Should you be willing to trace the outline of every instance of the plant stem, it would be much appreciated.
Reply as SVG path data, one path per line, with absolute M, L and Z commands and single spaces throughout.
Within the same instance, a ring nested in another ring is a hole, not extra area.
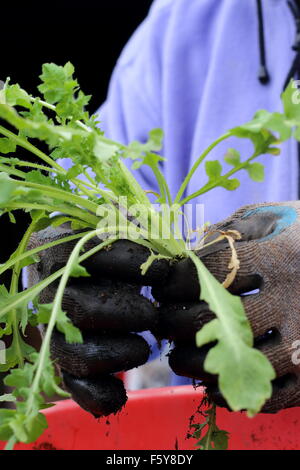
M 216 405 L 213 403 L 211 407 L 211 414 L 209 414 L 208 424 L 207 422 L 208 429 L 206 437 L 205 445 L 203 449 L 204 450 L 210 450 L 212 439 L 213 433 L 215 429 L 216 425 Z
M 49 103 L 43 100 L 40 100 L 40 98 L 31 97 L 31 101 L 33 101 L 33 102 L 38 100 L 41 105 L 53 111 L 56 111 L 56 106 Z M 116 146 L 120 148 L 126 149 L 126 146 L 105 137 L 99 135 L 99 136 L 103 142 L 112 145 Z M 75 120 L 76 124 L 80 127 L 87 132 L 91 132 L 91 129 L 81 121 L 79 120 Z
M 16 142 L 17 145 L 20 146 L 25 149 L 37 156 L 52 167 L 60 171 L 64 171 L 62 167 L 55 162 L 55 161 L 25 139 L 18 136 L 12 132 L 0 125 L 0 133 L 5 136 Z
M 218 186 L 219 186 L 222 181 L 229 178 L 231 176 L 240 170 L 245 168 L 251 161 L 259 156 L 259 155 L 255 153 L 245 161 L 238 165 L 233 168 L 219 178 L 213 181 L 215 182 L 211 183 L 208 183 L 205 185 L 199 190 L 193 193 L 180 201 L 180 206 L 182 206 L 187 203 L 191 200 L 199 196 L 204 194 Z
M 15 343 L 18 353 L 17 353 L 19 360 L 18 362 L 21 368 L 24 364 L 24 360 L 19 342 L 20 342 L 20 335 L 19 326 L 17 318 L 17 310 L 12 308 L 10 315 L 12 319 L 13 333 L 13 340 Z M 20 261 L 17 261 L 14 266 L 12 273 L 10 288 L 10 293 L 13 297 L 18 291 L 19 278 L 21 270 L 21 265 Z M 16 256 L 21 255 L 26 248 L 31 235 L 34 231 L 36 225 L 36 221 L 33 221 L 29 226 L 24 235 L 20 243 L 16 252 Z
M 26 177 L 26 172 L 22 172 L 21 170 L 16 170 L 13 166 L 18 166 L 39 169 L 51 173 L 65 175 L 67 173 L 64 169 L 60 170 L 53 168 L 26 161 L 20 161 L 14 165 L 11 163 L 9 158 L 5 159 L 2 156 L 0 159 L 0 169 L 2 169 L 9 174 L 13 174 L 21 177 L 25 179 Z M 82 181 L 76 178 L 72 178 L 71 181 L 82 190 L 83 185 L 88 187 L 92 189 L 92 191 L 84 191 L 85 194 L 89 196 L 94 194 L 94 192 L 99 194 L 98 188 L 93 182 L 92 178 L 88 178 L 90 182 Z
M 10 203 L 6 208 L 7 211 L 18 209 L 27 209 L 32 210 L 30 209 L 44 210 L 49 213 L 57 212 L 58 211 L 65 214 L 73 216 L 89 224 L 94 228 L 100 220 L 97 217 L 91 214 L 87 211 L 82 211 L 82 210 L 70 207 L 68 205 L 62 206 L 50 206 L 49 204 L 23 203 Z
M 13 175 L 21 178 L 25 178 L 26 177 L 26 173 L 20 170 L 18 170 L 9 166 L 9 165 L 4 164 L 0 164 L 0 171 L 2 171 L 8 174 L 9 175 Z
M 78 196 L 73 193 L 73 196 L 72 194 L 61 189 L 45 185 L 40 185 L 35 183 L 31 183 L 26 181 L 21 182 L 25 186 L 32 187 L 44 191 L 48 191 L 56 192 L 61 199 L 66 200 L 73 202 L 74 198 L 77 198 L 77 204 L 87 208 L 92 212 L 96 213 L 98 206 L 98 204 Z M 2 170 L 7 174 L 16 176 L 26 180 L 27 173 L 16 169 L 8 165 L 0 163 L 0 170 Z M 90 190 L 82 189 L 82 183 L 78 180 L 70 180 L 80 186 L 81 191 L 90 198 L 91 197 L 95 200 L 94 194 Z M 43 167 L 39 165 L 35 165 L 41 169 L 47 169 L 47 167 Z M 24 166 L 30 166 L 30 164 L 26 162 L 24 162 Z M 48 172 L 53 172 L 52 168 L 48 167 Z M 96 190 L 99 195 L 99 190 Z M 58 172 L 61 174 L 63 172 Z
M 172 200 L 170 192 L 169 187 L 165 179 L 158 166 L 153 165 L 151 168 L 154 174 L 159 185 L 159 188 L 162 199 L 163 198 L 162 202 L 168 202 L 169 206 L 173 205 L 172 204 Z
M 193 165 L 187 176 L 185 178 L 174 200 L 174 204 L 175 204 L 179 203 L 191 179 L 198 167 L 209 153 L 212 150 L 221 142 L 225 140 L 231 136 L 232 135 L 230 131 L 221 136 L 217 139 L 210 145 L 206 148 L 206 149 L 199 157 Z
M 17 442 L 17 440 L 15 436 L 13 436 L 15 435 L 11 436 L 9 440 L 7 442 L 4 450 L 13 450 L 15 445 Z
M 40 98 L 31 97 L 31 101 L 33 102 L 38 101 L 42 106 L 47 108 L 53 111 L 56 111 L 56 106 L 49 103 L 43 100 L 38 99 Z M 91 132 L 91 129 L 79 120 L 75 120 L 76 124 L 84 130 L 88 132 Z
M 182 254 L 182 248 L 178 242 L 175 239 L 170 229 L 170 224 L 165 221 L 164 217 L 156 211 L 150 202 L 145 192 L 129 170 L 124 164 L 123 162 L 119 161 L 118 166 L 119 170 L 134 196 L 135 201 L 139 204 L 141 204 L 145 211 L 145 217 L 142 213 L 137 219 L 142 226 L 148 226 L 150 220 L 152 233 L 158 234 L 155 238 L 147 237 L 160 254 L 176 257 Z M 162 233 L 169 233 L 169 237 L 166 241 L 159 235 Z
M 67 171 L 56 162 L 50 157 L 33 145 L 25 139 L 18 136 L 12 132 L 0 125 L 0 133 L 11 139 L 16 142 L 16 144 L 27 150 L 37 156 L 51 167 L 51 169 L 56 170 L 60 173 L 66 175 Z M 84 183 L 77 179 L 69 179 L 77 186 L 89 197 L 93 197 L 85 187 Z
M 54 169 L 48 166 L 44 166 L 36 163 L 25 161 L 20 160 L 16 163 L 9 161 L 11 160 L 10 158 L 6 158 L 0 157 L 0 162 L 9 165 L 13 170 L 14 166 L 22 167 L 25 167 L 39 169 L 43 171 L 50 172 L 54 172 L 58 174 L 65 174 L 65 171 L 59 171 L 58 169 Z
M 83 174 L 87 180 L 88 180 L 91 185 L 91 186 L 95 186 L 94 181 L 91 177 L 86 170 L 83 170 Z
M 37 189 L 41 191 L 45 194 L 50 194 L 54 198 L 56 197 L 64 202 L 64 201 L 68 201 L 74 204 L 76 207 L 81 206 L 96 214 L 98 206 L 97 204 L 84 198 L 55 187 L 33 183 L 25 181 L 18 183 L 26 187 Z
M 21 262 L 24 259 L 47 249 L 53 247 L 62 243 L 65 243 L 79 238 L 82 237 L 82 233 L 77 233 L 77 234 L 57 240 L 54 241 L 27 251 L 22 254 L 9 259 L 0 269 L 0 275 L 1 275 L 6 271 L 16 264 L 17 262 Z

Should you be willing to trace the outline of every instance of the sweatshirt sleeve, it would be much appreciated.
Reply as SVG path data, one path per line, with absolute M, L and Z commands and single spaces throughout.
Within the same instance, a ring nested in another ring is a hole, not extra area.
M 161 90 L 162 72 L 161 67 L 163 50 L 171 1 L 167 0 L 160 0 L 152 5 L 148 16 L 136 31 L 124 49 L 114 69 L 109 86 L 107 99 L 97 112 L 100 125 L 106 136 L 126 144 L 134 140 L 146 142 L 149 131 L 155 128 L 162 127 L 161 102 Z M 142 186 L 148 189 L 157 190 L 156 184 L 150 169 L 143 168 L 134 174 Z

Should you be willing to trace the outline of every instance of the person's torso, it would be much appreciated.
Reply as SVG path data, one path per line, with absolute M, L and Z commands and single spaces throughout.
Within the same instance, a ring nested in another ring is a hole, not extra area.
M 177 1 L 177 10 L 174 6 L 171 19 L 173 23 L 169 29 L 162 58 L 161 123 L 165 133 L 164 157 L 168 160 L 165 164 L 165 173 L 174 193 L 195 160 L 206 147 L 226 130 L 249 120 L 258 109 L 277 111 L 281 109 L 280 94 L 295 54 L 291 47 L 295 37 L 295 22 L 285 0 L 263 0 L 264 28 L 267 66 L 270 76 L 269 84 L 261 84 L 257 78 L 259 65 L 258 22 L 255 0 L 213 0 L 193 1 Z M 265 180 L 262 184 L 252 181 L 244 170 L 238 176 L 242 186 L 233 192 L 218 187 L 197 201 L 205 204 L 205 218 L 213 222 L 223 218 L 242 205 L 256 202 L 298 199 L 298 156 L 295 142 L 289 141 L 282 145 L 281 156 L 264 155 L 258 159 L 265 165 Z M 220 144 L 207 159 L 219 159 L 225 168 L 229 169 L 223 158 L 227 148 L 233 147 L 241 151 L 242 159 L 248 158 L 252 152 L 252 144 L 246 140 L 233 139 Z M 208 180 L 203 165 L 193 179 L 188 189 L 188 193 L 194 192 Z

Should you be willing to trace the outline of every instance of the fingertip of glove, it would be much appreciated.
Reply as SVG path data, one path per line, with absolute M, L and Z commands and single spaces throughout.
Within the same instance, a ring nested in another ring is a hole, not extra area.
M 215 383 L 217 380 L 217 376 L 211 374 L 205 371 L 204 367 L 204 363 L 207 354 L 213 343 L 211 343 L 200 348 L 198 348 L 194 345 L 183 344 L 179 344 L 175 343 L 175 348 L 171 352 L 169 358 L 169 363 L 172 370 L 178 375 L 192 378 L 210 383 Z
M 79 378 L 70 374 L 65 371 L 62 371 L 63 379 L 66 389 L 71 393 L 72 397 L 78 404 L 82 408 L 90 413 L 96 418 L 98 418 L 112 414 L 116 414 L 126 404 L 127 398 L 126 390 L 122 381 L 116 377 L 111 375 L 101 375 L 97 377 Z

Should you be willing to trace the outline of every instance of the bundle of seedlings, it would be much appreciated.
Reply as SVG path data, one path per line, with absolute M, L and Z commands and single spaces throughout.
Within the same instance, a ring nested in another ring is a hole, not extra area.
M 163 157 L 159 156 L 162 140 L 162 131 L 158 129 L 151 131 L 147 142 L 124 145 L 106 138 L 100 128 L 96 116 L 90 116 L 85 108 L 90 98 L 80 90 L 71 62 L 63 66 L 44 63 L 39 87 L 40 97 L 31 96 L 17 84 L 10 84 L 9 78 L 0 92 L 0 155 L 0 215 L 8 214 L 11 222 L 16 224 L 15 211 L 24 210 L 30 214 L 31 221 L 16 250 L 4 264 L 0 265 L 0 275 L 9 269 L 11 273 L 10 289 L 0 286 L 0 335 L 10 337 L 10 345 L 6 351 L 6 363 L 1 365 L 1 372 L 9 372 L 4 382 L 12 388 L 12 393 L 2 396 L 1 401 L 14 401 L 14 408 L 0 410 L 0 439 L 8 441 L 7 448 L 12 448 L 16 442 L 33 442 L 47 427 L 45 415 L 39 411 L 52 405 L 47 398 L 54 395 L 69 396 L 62 387 L 50 351 L 51 335 L 57 329 L 63 334 L 67 343 L 83 343 L 82 334 L 63 310 L 62 301 L 69 278 L 89 275 L 82 263 L 100 250 L 106 249 L 116 241 L 124 238 L 149 250 L 150 256 L 141 266 L 141 273 L 146 276 L 158 259 L 173 263 L 180 258 L 189 258 L 196 268 L 200 287 L 200 299 L 208 304 L 215 317 L 198 332 L 196 338 L 197 346 L 215 342 L 204 363 L 206 372 L 217 374 L 219 389 L 231 410 L 246 410 L 249 416 L 258 413 L 272 392 L 271 382 L 275 376 L 273 368 L 266 357 L 253 346 L 253 335 L 240 298 L 229 293 L 227 287 L 233 282 L 238 266 L 233 240 L 240 237 L 239 232 L 218 234 L 229 242 L 232 255 L 227 277 L 223 285 L 216 280 L 190 246 L 178 221 L 186 203 L 217 187 L 231 191 L 239 187 L 239 180 L 232 175 L 244 169 L 254 181 L 262 181 L 264 176 L 263 165 L 253 161 L 263 154 L 279 155 L 278 144 L 293 135 L 300 140 L 300 108 L 292 101 L 293 83 L 289 86 L 283 95 L 283 113 L 257 112 L 251 121 L 228 131 L 216 140 L 199 156 L 173 199 L 162 171 Z M 65 265 L 29 288 L 19 292 L 19 280 L 23 269 L 39 261 L 39 253 L 71 241 L 75 245 Z M 242 139 L 250 139 L 253 145 L 253 153 L 243 158 L 231 147 L 223 158 L 232 169 L 224 172 L 220 161 L 207 160 L 208 155 L 221 142 L 233 136 Z M 56 228 L 69 223 L 74 231 L 72 235 L 33 247 L 27 246 L 33 234 L 51 226 Z M 156 179 L 159 192 L 154 194 L 139 184 L 128 164 L 132 159 L 134 171 L 143 166 L 149 167 Z M 27 343 L 26 328 L 30 325 L 45 324 L 42 344 L 38 352 Z M 202 162 L 207 176 L 207 183 L 192 194 L 186 195 L 187 186 Z M 210 448 L 212 434 L 216 435 L 215 411 L 214 406 L 207 415 L 208 431 L 205 446 Z M 40 295 L 49 285 L 56 285 L 53 303 L 39 304 Z M 25 150 L 33 155 L 36 163 L 18 157 L 20 151 L 24 156 Z M 130 215 L 130 207 L 137 204 L 144 209 Z M 59 164 L 69 158 L 68 170 Z M 203 229 L 202 248 L 206 245 L 206 233 Z M 169 218 L 158 207 L 168 208 Z M 96 238 L 100 239 L 92 247 L 88 242 Z M 50 151 L 42 151 L 39 142 Z M 155 195 L 157 204 L 151 204 Z M 225 431 L 222 436 L 227 439 Z

